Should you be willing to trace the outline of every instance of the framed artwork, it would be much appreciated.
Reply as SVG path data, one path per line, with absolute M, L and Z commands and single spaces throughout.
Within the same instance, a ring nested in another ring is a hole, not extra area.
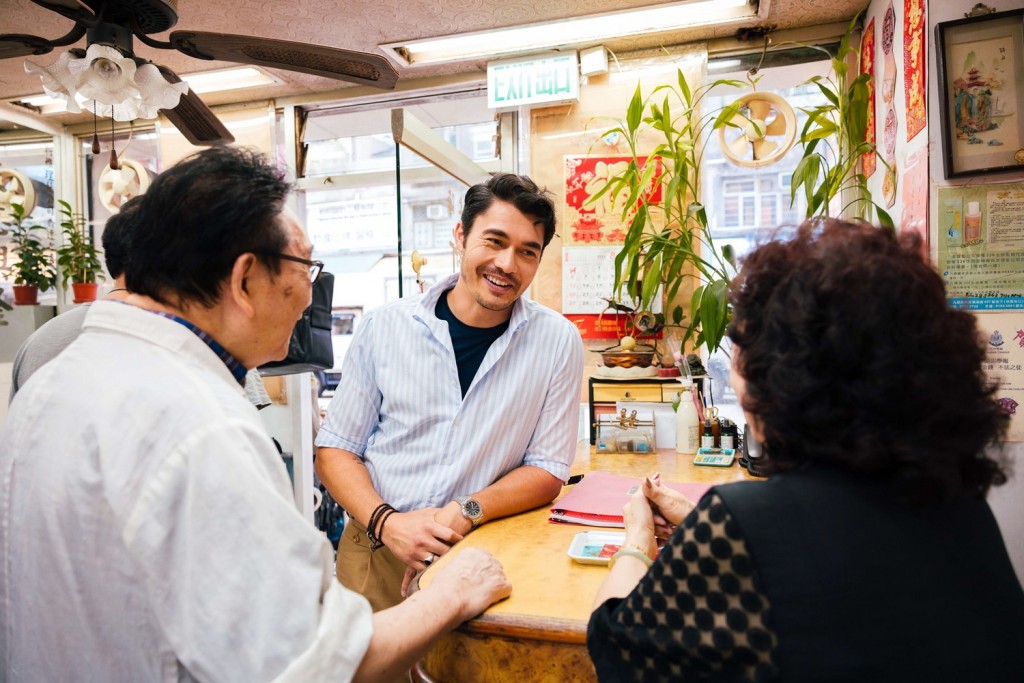
M 944 169 L 947 178 L 1006 172 L 1024 172 L 1024 9 L 977 16 L 936 24 Z

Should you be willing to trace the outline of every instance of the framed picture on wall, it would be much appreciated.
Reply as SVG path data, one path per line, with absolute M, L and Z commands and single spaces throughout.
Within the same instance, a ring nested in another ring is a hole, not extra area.
M 939 74 L 941 126 L 945 176 L 951 178 L 1002 172 L 1024 172 L 1024 9 L 975 16 L 937 24 L 936 31 Z

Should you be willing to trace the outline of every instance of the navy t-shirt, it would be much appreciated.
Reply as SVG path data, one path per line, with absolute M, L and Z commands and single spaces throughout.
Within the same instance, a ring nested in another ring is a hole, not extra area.
M 508 329 L 509 320 L 493 327 L 480 328 L 467 325 L 458 320 L 451 310 L 447 301 L 450 289 L 440 296 L 435 308 L 435 316 L 448 323 L 463 397 L 465 396 L 491 344 Z

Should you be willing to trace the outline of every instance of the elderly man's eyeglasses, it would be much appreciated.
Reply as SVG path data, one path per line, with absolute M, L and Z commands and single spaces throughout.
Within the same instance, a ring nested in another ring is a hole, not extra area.
M 303 264 L 309 267 L 310 282 L 314 283 L 317 281 L 324 267 L 324 263 L 322 261 L 306 259 L 288 254 L 265 250 L 259 250 L 253 253 L 256 253 L 279 258 Z

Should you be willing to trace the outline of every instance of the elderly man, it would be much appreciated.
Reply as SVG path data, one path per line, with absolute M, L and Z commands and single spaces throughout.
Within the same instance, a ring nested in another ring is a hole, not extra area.
M 292 327 L 308 304 L 321 264 L 310 259 L 311 246 L 294 217 L 282 210 L 289 185 L 260 156 L 226 147 L 202 151 L 161 174 L 143 198 L 126 273 L 127 301 L 95 303 L 86 317 L 81 335 L 17 394 L 0 437 L 0 680 L 11 682 L 86 678 L 107 681 L 204 680 L 261 681 L 382 680 L 407 669 L 435 637 L 509 594 L 510 587 L 496 561 L 485 553 L 462 554 L 426 588 L 393 610 L 372 615 L 368 602 L 333 579 L 331 545 L 295 509 L 285 468 L 242 388 L 247 369 L 285 356 Z

